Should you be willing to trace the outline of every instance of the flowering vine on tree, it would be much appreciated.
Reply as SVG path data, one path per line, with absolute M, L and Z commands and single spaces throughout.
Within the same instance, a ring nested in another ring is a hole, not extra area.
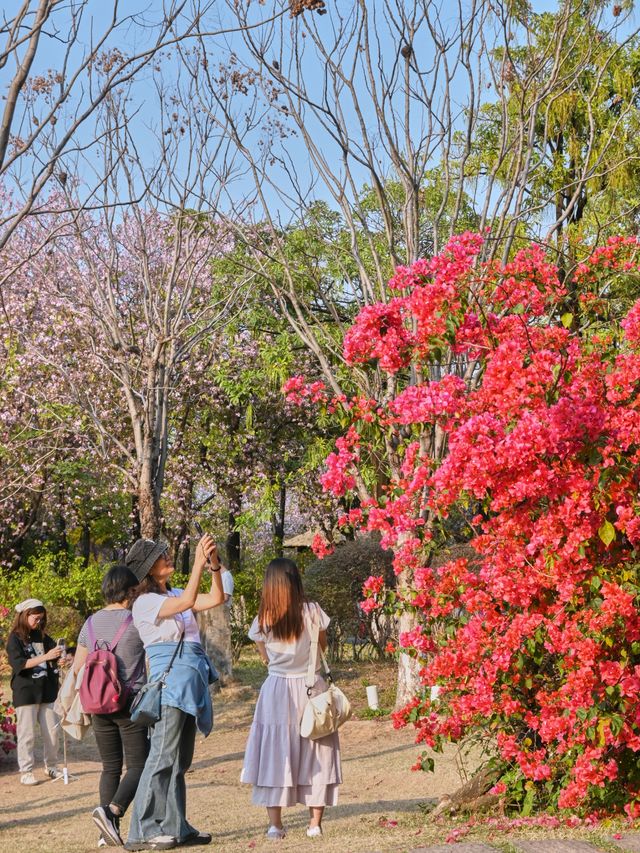
M 382 533 L 382 545 L 395 550 L 395 568 L 403 582 L 393 594 L 375 577 L 365 583 L 365 610 L 389 605 L 415 610 L 417 627 L 399 636 L 399 645 L 419 658 L 424 691 L 394 717 L 397 725 L 414 724 L 419 742 L 434 749 L 476 733 L 494 745 L 502 777 L 497 790 L 532 805 L 640 813 L 640 585 L 637 573 L 637 549 L 640 542 L 640 301 L 621 322 L 603 319 L 609 282 L 616 277 L 639 275 L 640 245 L 635 238 L 615 238 L 591 254 L 575 271 L 571 300 L 554 265 L 538 245 L 521 251 L 505 264 L 479 262 L 483 237 L 469 233 L 453 238 L 440 255 L 397 270 L 389 286 L 396 293 L 389 302 L 364 308 L 345 337 L 345 359 L 359 370 L 383 369 L 389 377 L 377 400 L 330 400 L 345 429 L 327 463 L 324 486 L 338 496 L 352 492 L 357 477 L 371 477 L 382 446 L 395 449 L 378 497 L 346 513 L 341 523 Z M 454 528 L 470 541 L 475 557 L 455 559 L 435 569 L 430 558 Z M 307 398 L 313 393 L 296 377 L 290 389 Z M 439 696 L 432 700 L 430 686 L 438 684 Z

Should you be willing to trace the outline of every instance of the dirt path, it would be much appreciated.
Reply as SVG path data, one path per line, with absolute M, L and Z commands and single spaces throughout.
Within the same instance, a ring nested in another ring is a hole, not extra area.
M 337 851 L 341 853 L 409 849 L 440 840 L 441 831 L 426 824 L 420 805 L 459 785 L 454 750 L 438 760 L 436 775 L 409 772 L 417 751 L 411 731 L 395 731 L 388 720 L 352 720 L 343 729 L 342 744 L 344 781 L 338 806 L 329 810 L 325 819 L 325 837 L 320 843 L 306 839 L 307 812 L 301 807 L 285 811 L 286 841 L 277 843 L 278 853 L 307 849 L 314 843 L 324 851 Z M 214 834 L 212 846 L 192 849 L 229 851 L 274 850 L 274 842 L 265 841 L 266 819 L 265 811 L 251 805 L 249 787 L 240 785 L 239 778 L 245 742 L 253 708 L 254 691 L 249 687 L 228 687 L 216 700 L 216 725 L 209 739 L 198 739 L 192 772 L 188 775 L 188 813 L 192 824 Z M 0 765 L 0 853 L 68 853 L 96 849 L 98 834 L 89 814 L 97 802 L 99 765 L 96 760 L 95 747 L 91 734 L 83 743 L 69 742 L 69 769 L 79 778 L 68 785 L 49 781 L 31 789 L 19 785 L 15 766 L 5 762 Z

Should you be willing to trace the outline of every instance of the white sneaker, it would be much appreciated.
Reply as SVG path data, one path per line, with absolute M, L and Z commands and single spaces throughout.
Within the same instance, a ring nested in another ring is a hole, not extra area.
M 29 772 L 22 774 L 20 779 L 20 783 L 24 785 L 37 785 L 38 781 L 32 772 Z
M 286 834 L 284 828 L 279 828 L 275 826 L 270 826 L 266 833 L 266 838 L 273 840 L 281 840 L 285 838 Z
M 321 837 L 323 833 L 322 832 L 321 826 L 307 827 L 306 833 L 307 837 L 314 838 Z
M 45 768 L 45 775 L 49 778 L 53 780 L 63 778 L 64 775 L 62 770 L 61 770 L 56 766 L 49 768 Z
M 108 846 L 107 842 L 104 837 L 101 836 L 98 842 L 98 848 L 106 847 Z

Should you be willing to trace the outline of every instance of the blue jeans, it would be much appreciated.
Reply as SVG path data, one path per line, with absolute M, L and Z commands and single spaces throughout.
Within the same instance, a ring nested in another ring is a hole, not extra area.
M 170 835 L 181 841 L 198 832 L 186 820 L 186 795 L 185 774 L 192 762 L 194 751 L 196 728 L 195 717 L 175 707 L 162 706 L 162 717 L 152 730 L 149 755 L 139 782 L 133 805 L 129 830 L 128 842 L 148 841 L 159 835 Z

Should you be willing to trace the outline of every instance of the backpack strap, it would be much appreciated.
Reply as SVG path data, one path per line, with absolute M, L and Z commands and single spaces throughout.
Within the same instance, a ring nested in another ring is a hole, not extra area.
M 126 630 L 132 622 L 133 618 L 131 613 L 129 613 L 118 629 L 111 643 L 107 643 L 106 646 L 109 650 L 113 652 Z M 92 622 L 92 616 L 87 621 L 87 631 L 89 643 L 89 651 L 93 651 L 97 649 L 98 645 L 98 641 L 96 637 Z
M 89 652 L 96 650 L 97 641 L 94 630 L 93 631 L 92 617 L 89 617 L 87 621 L 87 631 L 89 643 Z
M 121 624 L 113 639 L 109 649 L 114 652 L 120 640 L 129 626 L 132 622 L 133 618 L 130 612 L 125 619 Z

